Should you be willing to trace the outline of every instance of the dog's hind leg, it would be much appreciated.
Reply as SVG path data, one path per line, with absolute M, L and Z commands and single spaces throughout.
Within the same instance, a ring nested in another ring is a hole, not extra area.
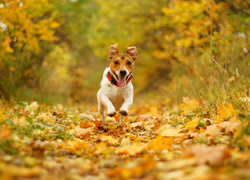
M 98 103 L 98 111 L 101 115 L 101 117 L 104 125 L 105 124 L 106 125 L 107 124 L 106 121 L 105 108 L 105 106 L 100 103 L 99 105 Z
M 122 123 L 124 120 L 124 114 L 123 116 L 120 112 L 119 115 L 120 113 L 120 118 L 119 125 L 121 128 Z

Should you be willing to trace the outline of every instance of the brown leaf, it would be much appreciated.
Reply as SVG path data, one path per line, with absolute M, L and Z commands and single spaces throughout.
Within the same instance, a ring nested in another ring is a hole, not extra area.
M 145 150 L 148 145 L 146 144 L 138 144 L 140 145 L 135 145 L 127 146 L 116 148 L 116 151 L 114 151 L 118 154 L 128 154 L 132 156 L 133 156 L 137 155 L 141 153 Z
M 223 134 L 222 133 L 218 125 L 214 124 L 215 125 L 208 126 L 206 130 L 205 129 L 204 133 L 206 136 L 210 136 L 214 137 L 215 136 Z
M 140 114 L 136 119 L 143 121 L 147 121 L 152 119 L 153 115 L 152 117 L 152 114 Z
M 142 127 L 143 126 L 143 122 L 140 121 L 140 122 L 131 123 L 130 126 L 133 128 L 138 127 Z
M 217 165 L 215 166 L 223 165 L 226 159 L 228 159 L 230 156 L 230 152 L 228 148 L 223 146 L 213 146 L 211 147 L 203 145 L 193 145 L 189 147 L 188 147 L 184 153 L 185 155 L 183 156 L 191 157 L 189 156 L 193 157 L 193 156 L 197 158 L 197 163 L 200 164 L 204 164 L 208 163 L 210 165 Z
M 80 122 L 80 127 L 83 128 L 88 128 L 93 126 L 93 124 L 92 123 L 88 121 L 83 121 L 85 122 Z
M 76 128 L 75 126 L 73 130 L 72 128 L 69 132 L 73 134 L 77 137 L 84 138 L 85 137 L 89 137 L 90 133 L 92 130 L 91 128 L 84 129 L 76 126 Z

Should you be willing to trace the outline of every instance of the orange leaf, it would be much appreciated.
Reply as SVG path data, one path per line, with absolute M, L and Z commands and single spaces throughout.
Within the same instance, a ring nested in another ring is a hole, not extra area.
M 91 120 L 93 124 L 94 123 L 97 128 L 101 127 L 103 122 L 104 121 L 96 120 Z
M 80 122 L 80 127 L 85 129 L 86 128 L 92 127 L 92 124 L 88 121 L 83 121 L 85 122 Z
M 155 138 L 157 139 L 152 140 L 148 145 L 148 149 L 151 150 L 160 151 L 166 149 L 170 149 L 171 147 L 171 142 L 172 142 L 171 138 L 164 138 L 163 136 L 159 135 Z
M 6 125 L 4 125 L 1 130 L 0 133 L 0 139 L 4 139 L 10 136 L 11 134 L 11 132 L 8 126 Z

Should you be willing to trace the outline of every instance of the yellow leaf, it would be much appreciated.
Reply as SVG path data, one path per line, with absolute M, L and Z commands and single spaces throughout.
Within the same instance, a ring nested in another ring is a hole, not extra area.
M 242 127 L 240 124 L 234 133 L 233 138 L 233 142 L 235 142 L 242 134 Z
M 118 154 L 128 154 L 132 156 L 142 153 L 146 148 L 147 146 L 147 144 L 141 144 L 137 145 L 126 146 L 118 148 L 117 148 L 115 152 Z
M 189 113 L 195 111 L 200 108 L 200 104 L 199 101 L 194 98 L 191 99 L 187 97 L 185 98 L 183 98 L 183 102 L 185 103 L 180 104 L 180 110 L 184 111 L 184 113 Z
M 201 127 L 200 129 L 200 133 L 204 133 L 205 131 L 205 129 Z
M 214 123 L 220 123 L 225 120 L 237 114 L 236 113 L 236 112 L 232 104 L 231 103 L 227 103 L 226 105 L 219 104 L 217 110 L 217 114 L 214 120 Z
M 107 143 L 103 142 L 100 143 L 96 145 L 96 150 L 98 154 L 108 153 L 109 152 L 113 152 L 113 149 L 108 146 Z
M 161 133 L 161 135 L 165 137 L 165 136 L 170 137 L 177 137 L 185 135 L 184 133 L 179 133 L 181 130 L 178 128 L 170 128 L 163 130 Z
M 230 120 L 231 122 L 235 122 L 238 121 L 236 114 L 235 116 L 233 116 Z
M 200 120 L 197 118 L 195 118 L 191 121 L 187 122 L 186 126 L 185 127 L 185 128 L 196 127 L 198 126 Z
M 110 145 L 114 145 L 118 144 L 119 141 L 111 136 L 101 135 L 101 140 L 104 141 L 108 142 Z
M 157 139 L 152 140 L 148 145 L 148 149 L 151 150 L 160 151 L 165 149 L 169 149 L 171 148 L 171 144 L 172 140 L 171 138 L 165 138 L 161 135 L 159 135 L 155 138 Z
M 84 141 L 80 141 L 75 145 L 75 149 L 78 150 L 84 149 L 90 152 L 93 152 L 94 150 L 94 148 L 87 143 L 87 142 L 83 140 Z

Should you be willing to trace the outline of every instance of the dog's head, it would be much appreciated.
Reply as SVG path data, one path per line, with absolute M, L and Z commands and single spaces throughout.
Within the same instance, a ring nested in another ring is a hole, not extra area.
M 115 77 L 119 86 L 124 86 L 126 83 L 126 81 L 133 72 L 134 68 L 134 64 L 135 60 L 137 57 L 137 49 L 135 46 L 129 47 L 127 49 L 127 53 L 123 54 L 124 53 L 119 53 L 118 48 L 118 43 L 115 44 L 110 46 L 109 51 L 110 65 L 110 69 L 112 73 Z

